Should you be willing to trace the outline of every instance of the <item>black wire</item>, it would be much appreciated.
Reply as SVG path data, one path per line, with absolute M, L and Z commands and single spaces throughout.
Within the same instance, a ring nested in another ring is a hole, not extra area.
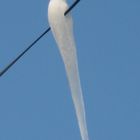
M 49 32 L 51 28 L 49 27 L 46 31 L 39 36 L 34 42 L 30 45 L 18 56 L 17 57 L 16 59 L 15 59 L 8 65 L 0 72 L 0 76 L 2 76 L 6 71 L 7 73 L 8 69 L 12 67 L 27 51 L 28 53 L 28 49 L 29 51 L 32 47 L 34 45 L 47 33 Z
M 30 50 L 44 35 L 48 33 L 51 29 L 49 26 L 48 29 L 45 30 L 35 41 L 31 44 L 20 54 L 9 64 L 0 72 L 0 77 L 8 71 L 21 57 L 25 55 L 24 54 Z M 79 2 L 81 1 L 79 0 L 78 0 L 74 2 L 68 9 L 64 14 L 66 16 L 78 3 Z
M 77 5 L 80 1 L 81 0 L 76 0 L 68 9 L 64 14 L 65 16 Z

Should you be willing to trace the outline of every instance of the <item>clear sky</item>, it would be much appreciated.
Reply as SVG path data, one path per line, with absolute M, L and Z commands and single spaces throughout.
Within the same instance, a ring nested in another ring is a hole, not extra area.
M 82 85 L 86 108 L 87 120 L 90 140 L 140 140 L 140 0 L 82 0 L 72 13 L 73 13 L 75 32 L 77 47 L 80 73 Z M 0 79 L 0 140 L 81 140 L 70 92 L 63 64 L 51 32 L 46 36 L 15 65 Z M 0 70 L 14 58 L 48 27 L 47 10 L 49 0 L 0 0 Z M 68 1 L 72 4 L 72 0 Z

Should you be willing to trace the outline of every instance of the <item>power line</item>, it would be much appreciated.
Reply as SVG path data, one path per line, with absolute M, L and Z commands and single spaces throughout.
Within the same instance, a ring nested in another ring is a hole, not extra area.
M 0 72 L 0 77 L 8 71 L 15 63 L 29 51 L 38 41 L 48 33 L 51 29 L 49 26 L 36 40 L 32 43 L 23 51 L 11 62 Z M 66 16 L 80 1 L 81 0 L 76 0 L 68 9 L 64 14 Z

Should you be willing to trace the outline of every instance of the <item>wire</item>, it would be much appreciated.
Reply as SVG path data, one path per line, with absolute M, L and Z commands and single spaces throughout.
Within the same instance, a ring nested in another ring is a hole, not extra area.
M 65 16 L 77 5 L 80 1 L 81 0 L 76 0 L 68 9 L 64 14 Z
M 0 77 L 6 73 L 16 62 L 30 50 L 38 41 L 48 33 L 51 29 L 49 26 L 36 40 L 32 43 L 22 52 L 10 63 L 0 72 Z M 81 0 L 76 0 L 68 9 L 64 14 L 66 16 L 80 1 Z

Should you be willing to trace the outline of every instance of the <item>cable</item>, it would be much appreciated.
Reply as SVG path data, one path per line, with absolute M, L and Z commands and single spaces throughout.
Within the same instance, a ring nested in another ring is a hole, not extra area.
M 65 16 L 77 5 L 80 1 L 81 0 L 76 0 L 68 9 L 64 14 Z
M 36 40 L 32 43 L 21 53 L 10 63 L 0 72 L 0 77 L 8 71 L 16 62 L 30 50 L 41 38 L 45 36 L 45 34 L 47 34 L 51 29 L 49 26 L 48 29 L 45 30 Z M 64 14 L 66 16 L 80 1 L 81 0 L 76 0 L 68 9 Z

